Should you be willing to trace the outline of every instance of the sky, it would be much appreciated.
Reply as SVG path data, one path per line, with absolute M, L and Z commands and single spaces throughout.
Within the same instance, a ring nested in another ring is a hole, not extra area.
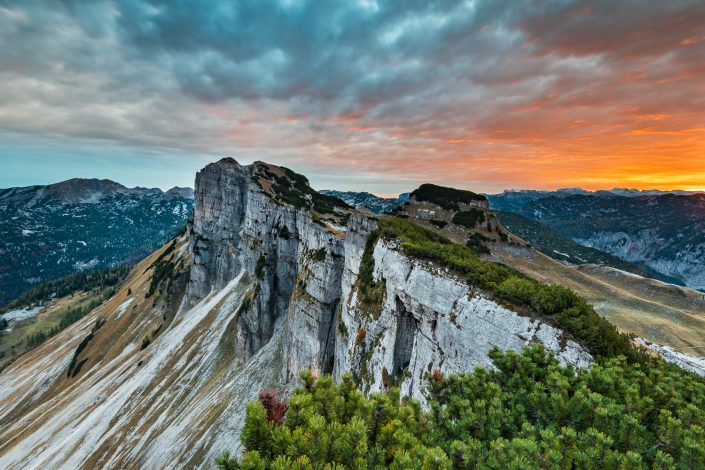
M 106 177 L 130 186 L 168 187 L 192 185 L 195 172 L 209 162 L 229 155 L 244 163 L 260 160 L 284 165 L 307 175 L 315 187 L 397 194 L 427 181 L 489 193 L 509 188 L 618 187 L 705 190 L 705 1 L 676 0 L 414 0 L 398 1 L 364 0 L 120 1 L 86 0 L 0 1 L 0 187 L 49 183 L 73 177 Z

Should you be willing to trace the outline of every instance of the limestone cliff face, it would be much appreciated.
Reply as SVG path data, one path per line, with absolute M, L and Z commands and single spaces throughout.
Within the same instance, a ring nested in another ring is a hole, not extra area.
M 488 352 L 492 347 L 519 349 L 531 341 L 541 341 L 562 360 L 580 366 L 590 365 L 591 356 L 572 340 L 564 340 L 560 330 L 504 308 L 447 272 L 405 256 L 391 244 L 380 240 L 373 249 L 377 277 L 386 280 L 386 298 L 380 314 L 371 317 L 358 304 L 356 288 L 360 263 L 368 235 L 376 227 L 375 220 L 349 210 L 346 225 L 334 227 L 333 219 L 320 219 L 307 208 L 299 208 L 276 201 L 278 194 L 269 191 L 261 175 L 281 169 L 260 163 L 245 168 L 232 160 L 224 160 L 199 172 L 196 182 L 196 210 L 190 236 L 190 247 L 194 259 L 185 304 L 190 306 L 213 289 L 220 289 L 242 271 L 256 278 L 251 305 L 236 319 L 235 349 L 240 352 L 238 360 L 246 361 L 270 339 L 278 322 L 284 323 L 282 380 L 288 383 L 295 379 L 304 367 L 319 373 L 333 373 L 338 379 L 347 371 L 353 371 L 371 392 L 383 389 L 383 376 L 391 377 L 403 373 L 402 392 L 423 400 L 423 384 L 430 371 L 460 372 L 478 365 L 489 366 Z
M 382 389 L 389 380 L 400 381 L 403 393 L 422 400 L 425 380 L 430 371 L 464 372 L 478 365 L 489 365 L 488 352 L 493 347 L 516 350 L 533 341 L 541 341 L 564 362 L 584 367 L 593 361 L 587 351 L 553 327 L 500 306 L 487 295 L 440 267 L 404 256 L 394 243 L 380 239 L 373 247 L 374 277 L 385 280 L 384 303 L 372 312 L 359 301 L 359 270 L 369 235 L 377 226 L 376 220 L 312 190 L 305 179 L 287 169 L 261 163 L 241 167 L 234 159 L 225 159 L 204 168 L 196 177 L 194 218 L 186 234 L 137 266 L 115 298 L 42 346 L 24 356 L 0 375 L 0 417 L 6 425 L 0 432 L 0 468 L 44 467 L 49 468 L 210 468 L 216 454 L 226 449 L 237 451 L 246 402 L 254 398 L 262 387 L 276 387 L 285 394 L 295 386 L 299 372 L 305 368 L 339 377 L 351 370 L 368 393 Z M 84 366 L 73 376 L 67 376 L 66 367 L 73 357 Z
M 564 337 L 563 332 L 549 325 L 506 309 L 443 269 L 408 258 L 400 253 L 393 244 L 381 241 L 375 246 L 374 257 L 377 276 L 386 280 L 386 299 L 379 318 L 368 318 L 358 312 L 354 291 L 342 311 L 341 320 L 348 332 L 366 331 L 362 342 L 354 334 L 337 336 L 335 377 L 339 378 L 346 371 L 351 370 L 359 373 L 365 378 L 370 391 L 383 390 L 385 377 L 402 374 L 401 392 L 424 402 L 423 389 L 427 376 L 435 369 L 447 374 L 465 372 L 478 365 L 492 367 L 488 354 L 492 348 L 519 350 L 529 342 L 538 341 L 543 343 L 547 349 L 555 352 L 561 362 L 581 367 L 590 365 L 593 359 L 579 344 Z

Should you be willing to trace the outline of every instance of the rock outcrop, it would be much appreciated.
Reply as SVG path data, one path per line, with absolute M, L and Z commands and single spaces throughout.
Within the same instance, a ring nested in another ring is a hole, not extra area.
M 400 383 L 402 393 L 423 400 L 425 377 L 435 369 L 447 373 L 467 371 L 478 365 L 490 366 L 488 353 L 492 347 L 516 350 L 530 342 L 540 341 L 564 362 L 580 367 L 593 362 L 589 353 L 561 331 L 541 321 L 500 306 L 492 297 L 439 266 L 405 256 L 392 241 L 380 240 L 368 247 L 368 237 L 378 224 L 375 219 L 348 207 L 341 201 L 314 192 L 303 177 L 284 168 L 261 163 L 243 167 L 231 158 L 204 167 L 196 179 L 194 216 L 187 233 L 136 267 L 117 296 L 80 322 L 20 359 L 0 375 L 0 418 L 7 424 L 0 432 L 0 467 L 143 468 L 211 467 L 215 455 L 225 449 L 237 450 L 246 401 L 254 398 L 261 387 L 275 387 L 285 393 L 292 389 L 302 368 L 339 377 L 350 370 L 368 393 L 384 388 L 390 379 Z M 382 303 L 371 309 L 360 301 L 360 266 L 366 249 L 373 249 L 374 276 L 384 287 Z M 72 359 L 84 365 L 74 377 L 67 377 L 66 366 Z M 97 318 L 102 318 L 100 330 L 93 331 Z

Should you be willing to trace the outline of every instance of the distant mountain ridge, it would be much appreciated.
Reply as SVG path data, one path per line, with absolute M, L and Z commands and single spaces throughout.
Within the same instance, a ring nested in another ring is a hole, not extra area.
M 703 193 L 696 191 L 674 190 L 669 191 L 661 190 L 642 190 L 626 188 L 614 188 L 610 190 L 604 190 L 590 191 L 579 188 L 562 188 L 554 191 L 544 190 L 531 190 L 509 189 L 497 194 L 485 194 L 490 200 L 494 209 L 508 211 L 516 211 L 520 209 L 530 202 L 549 197 L 563 198 L 578 195 L 604 197 L 613 197 L 617 196 L 626 197 L 659 196 L 671 194 L 676 195 L 688 196 Z
M 564 192 L 510 191 L 488 196 L 492 209 L 517 213 L 527 218 L 547 225 L 574 241 L 584 246 L 595 248 L 675 279 L 692 288 L 705 289 L 705 193 L 679 191 L 654 194 L 634 193 L 631 189 L 621 193 L 605 191 L 583 194 L 568 194 Z
M 409 193 L 404 193 L 396 198 L 383 198 L 367 192 L 341 191 L 331 190 L 323 190 L 319 193 L 326 195 L 336 197 L 342 200 L 352 207 L 367 209 L 378 214 L 389 211 L 398 206 L 402 203 L 409 200 Z
M 671 191 L 616 188 L 609 190 L 589 191 L 579 188 L 564 188 L 555 191 L 539 190 L 506 190 L 498 194 L 485 194 L 502 222 L 510 222 L 512 230 L 553 258 L 574 263 L 586 262 L 603 263 L 616 268 L 648 275 L 657 279 L 700 289 L 705 289 L 705 240 L 701 240 L 704 222 L 698 204 L 688 204 L 705 199 L 705 192 L 675 190 Z M 354 207 L 367 209 L 377 214 L 392 211 L 408 199 L 408 192 L 397 198 L 383 198 L 364 192 L 349 192 L 328 190 L 321 193 L 337 197 Z M 672 215 L 682 216 L 687 223 L 679 230 L 673 228 L 679 218 L 670 216 L 662 210 L 659 216 L 651 222 L 652 212 L 662 204 L 671 207 Z M 655 241 L 648 237 L 654 233 L 644 231 L 654 227 L 642 225 L 644 221 L 655 226 L 666 220 L 669 226 L 657 230 L 659 239 Z M 610 230 L 598 230 L 599 223 L 611 226 Z M 641 234 L 632 234 L 631 228 L 641 227 Z M 585 226 L 599 219 L 591 229 Z M 550 207 L 557 207 L 557 213 L 552 213 Z M 541 229 L 536 223 L 543 224 L 547 230 Z M 569 207 L 576 203 L 576 211 Z M 574 225 L 575 219 L 584 221 Z M 668 241 L 673 235 L 678 239 Z M 537 239 L 548 235 L 548 239 Z M 599 211 L 592 210 L 599 205 Z
M 0 189 L 0 208 L 7 205 L 25 205 L 31 207 L 42 204 L 53 204 L 68 205 L 73 204 L 96 203 L 107 197 L 114 196 L 118 194 L 129 195 L 152 195 L 166 198 L 179 197 L 193 199 L 193 189 L 176 187 L 172 188 L 165 192 L 158 188 L 144 188 L 140 187 L 128 188 L 119 183 L 106 179 L 89 179 L 76 178 L 48 185 L 38 185 Z
M 189 188 L 173 188 L 165 192 L 157 188 L 129 188 L 110 180 L 76 178 L 49 185 L 0 189 L 0 307 L 36 284 L 80 271 L 110 266 L 140 259 L 159 246 L 183 227 L 193 209 L 193 190 Z

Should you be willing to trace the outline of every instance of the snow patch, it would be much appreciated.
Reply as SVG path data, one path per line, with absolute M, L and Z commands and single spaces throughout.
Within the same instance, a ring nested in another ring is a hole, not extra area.
M 94 267 L 98 265 L 99 262 L 97 258 L 93 258 L 92 260 L 86 262 L 80 261 L 76 261 L 78 262 L 74 263 L 74 268 L 80 271 L 83 271 Z
M 36 306 L 32 307 L 27 307 L 6 312 L 1 316 L 4 318 L 11 324 L 33 317 L 37 315 L 43 310 L 44 306 Z

